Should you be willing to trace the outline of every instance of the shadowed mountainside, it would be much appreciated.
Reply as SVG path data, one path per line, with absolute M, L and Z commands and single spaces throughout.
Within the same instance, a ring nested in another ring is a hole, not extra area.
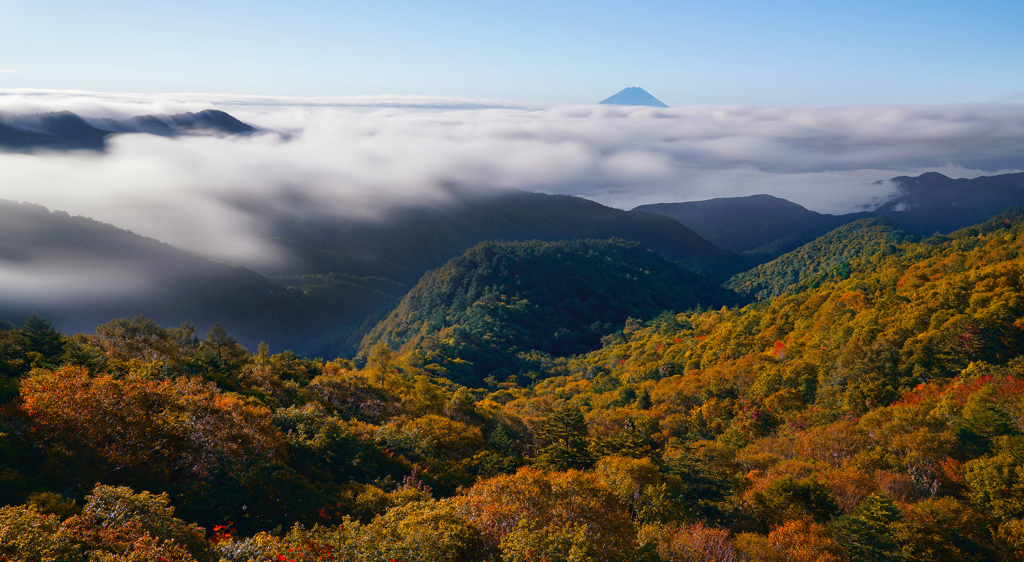
M 139 116 L 121 120 L 109 118 L 84 118 L 69 111 L 28 114 L 17 114 L 0 112 L 0 150 L 27 152 L 40 149 L 51 150 L 81 150 L 104 151 L 108 136 L 119 133 L 145 133 L 163 136 L 177 136 L 199 134 L 229 135 L 256 133 L 256 129 L 219 110 L 206 110 L 195 113 Z
M 632 210 L 664 214 L 690 227 L 720 248 L 755 255 L 776 255 L 784 253 L 841 225 L 869 214 L 865 213 L 838 216 L 817 213 L 790 201 L 769 195 L 756 195 L 747 197 L 719 198 L 703 201 L 642 205 Z
M 550 241 L 582 238 L 605 239 L 618 238 L 641 244 L 703 273 L 719 268 L 730 271 L 723 279 L 743 268 L 737 255 L 721 250 L 688 228 L 668 217 L 651 213 L 622 211 L 579 197 L 511 191 L 495 196 L 460 196 L 456 202 L 445 206 L 405 208 L 380 221 L 296 215 L 268 219 L 273 243 L 292 259 L 275 274 L 346 272 L 353 275 L 385 277 L 411 285 L 426 271 L 439 266 L 478 243 L 489 240 L 519 241 L 534 240 Z
M 927 173 L 917 177 L 896 177 L 891 180 L 899 187 L 889 201 L 875 210 L 839 215 L 817 213 L 787 200 L 767 195 L 714 199 L 703 201 L 642 205 L 633 210 L 663 214 L 679 221 L 722 249 L 737 252 L 757 262 L 770 260 L 798 247 L 844 224 L 872 216 L 887 216 L 887 224 L 918 236 L 929 236 L 937 232 L 948 233 L 976 223 L 1001 212 L 1008 207 L 1024 205 L 1024 173 L 1007 174 L 966 179 L 952 179 L 937 173 Z
M 113 317 L 146 315 L 168 326 L 186 320 L 202 325 L 219 321 L 230 326 L 247 346 L 265 340 L 276 348 L 285 345 L 311 356 L 344 356 L 350 354 L 368 329 L 426 272 L 485 240 L 561 240 L 577 238 L 617 238 L 647 245 L 676 260 L 700 259 L 713 264 L 731 264 L 739 260 L 734 254 L 722 251 L 672 219 L 659 215 L 612 209 L 581 198 L 516 192 L 495 198 L 467 198 L 449 207 L 407 209 L 383 222 L 352 221 L 337 218 L 268 220 L 278 236 L 270 240 L 291 258 L 286 266 L 264 273 L 207 259 L 96 221 L 31 205 L 8 202 L 0 206 L 4 219 L 0 232 L 0 270 L 11 282 L 0 297 L 0 312 L 5 319 L 18 320 L 33 310 L 49 317 L 64 331 L 86 330 Z
M 331 328 L 351 323 L 359 323 L 405 292 L 401 285 L 382 279 L 333 274 L 272 279 L 244 267 L 218 262 L 92 219 L 71 216 L 61 211 L 50 212 L 42 206 L 0 200 L 0 318 L 17 321 L 34 311 L 50 318 L 65 332 L 85 331 L 114 317 L 148 316 L 167 326 L 187 321 L 203 326 L 219 321 L 230 326 L 249 347 L 264 339 L 276 346 L 297 346 Z

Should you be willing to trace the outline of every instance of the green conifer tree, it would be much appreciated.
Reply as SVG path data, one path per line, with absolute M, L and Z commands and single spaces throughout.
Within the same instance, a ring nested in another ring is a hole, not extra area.
M 635 407 L 639 410 L 647 410 L 651 408 L 653 404 L 652 400 L 649 393 L 645 387 L 639 392 L 635 402 Z
M 247 349 L 231 336 L 223 324 L 216 323 L 211 326 L 206 338 L 201 344 L 201 349 L 211 355 L 231 372 L 235 372 L 251 360 L 251 356 Z
M 832 525 L 837 541 L 849 551 L 851 561 L 880 562 L 901 559 L 900 547 L 893 534 L 893 525 L 902 519 L 902 515 L 892 498 L 884 493 L 875 493 L 863 500 L 851 515 L 839 518 Z
M 588 447 L 588 426 L 579 408 L 573 405 L 566 404 L 548 417 L 538 430 L 538 436 L 546 445 L 540 452 L 535 463 L 538 467 L 546 471 L 563 471 L 572 469 L 583 470 L 590 468 L 595 461 Z
M 25 352 L 38 352 L 46 362 L 52 363 L 61 355 L 64 349 L 64 344 L 60 333 L 53 329 L 49 320 L 33 313 L 23 321 L 22 325 L 18 331 L 23 339 Z

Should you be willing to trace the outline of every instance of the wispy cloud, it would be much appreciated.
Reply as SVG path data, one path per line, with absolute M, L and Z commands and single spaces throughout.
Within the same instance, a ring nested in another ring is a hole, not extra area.
M 16 73 L 17 71 L 13 69 L 0 69 L 0 73 Z
M 235 116 L 254 125 L 291 134 L 232 138 L 160 138 L 147 135 L 115 136 L 108 154 L 0 155 L 0 197 L 28 201 L 95 218 L 190 249 L 256 264 L 268 255 L 263 243 L 262 209 L 375 216 L 396 205 L 447 201 L 452 184 L 483 191 L 511 188 L 578 195 L 626 209 L 639 204 L 770 193 L 824 212 L 847 212 L 884 201 L 894 188 L 882 179 L 934 170 L 959 178 L 1024 168 L 1024 105 L 907 106 L 750 108 L 701 106 L 666 109 L 602 106 L 513 107 L 486 100 L 398 96 L 346 98 L 272 98 L 264 96 L 140 95 L 14 90 L 0 90 L 0 111 L 67 109 L 94 116 L 189 111 L 231 104 Z

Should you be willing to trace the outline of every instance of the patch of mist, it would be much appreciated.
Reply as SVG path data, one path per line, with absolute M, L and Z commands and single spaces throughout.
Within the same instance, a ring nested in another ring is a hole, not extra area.
M 8 304 L 14 303 L 28 308 L 39 307 L 52 308 L 67 305 L 80 305 L 116 299 L 140 297 L 149 293 L 157 280 L 149 271 L 134 264 L 116 260 L 84 261 L 70 260 L 18 261 L 0 260 L 0 302 Z

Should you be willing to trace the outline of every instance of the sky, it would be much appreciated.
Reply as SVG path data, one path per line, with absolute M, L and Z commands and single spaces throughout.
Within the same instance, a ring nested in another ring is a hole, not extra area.
M 91 0 L 0 0 L 0 88 L 33 88 L 124 93 L 200 92 L 279 96 L 428 95 L 552 104 L 592 104 L 628 86 L 641 86 L 670 106 L 695 105 L 749 106 L 992 103 L 1024 102 L 1024 33 L 1024 2 L 1009 0 L 781 1 L 522 1 L 512 2 L 377 0 L 373 2 L 232 0 Z

